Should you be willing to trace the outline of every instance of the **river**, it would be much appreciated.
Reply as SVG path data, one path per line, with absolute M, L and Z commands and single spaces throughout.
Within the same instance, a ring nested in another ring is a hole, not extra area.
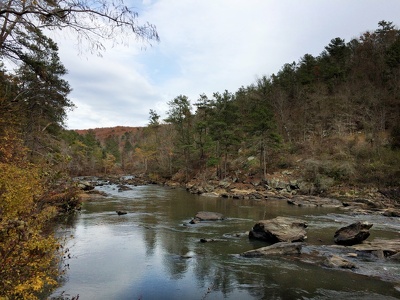
M 345 215 L 337 208 L 312 208 L 292 206 L 280 199 L 256 200 L 244 200 L 209 197 L 191 194 L 182 189 L 174 189 L 155 185 L 131 186 L 131 190 L 121 191 L 114 184 L 96 187 L 110 196 L 85 202 L 80 213 L 72 221 L 60 225 L 60 233 L 68 237 L 66 244 L 71 257 L 64 262 L 69 265 L 59 287 L 52 295 L 53 299 L 62 295 L 67 300 L 79 294 L 79 300 L 94 299 L 287 299 L 400 299 L 400 292 L 395 289 L 397 283 L 348 271 L 333 270 L 313 264 L 284 257 L 245 258 L 238 255 L 242 252 L 264 246 L 262 242 L 250 241 L 245 234 L 258 220 L 273 218 L 277 216 L 296 216 L 308 222 L 308 243 L 315 245 L 333 244 L 333 232 L 360 217 Z M 388 218 L 376 220 L 369 239 L 376 237 L 400 238 L 400 224 L 397 219 L 394 224 L 385 224 Z M 187 224 L 199 210 L 223 213 L 227 219 L 223 221 Z M 400 272 L 399 262 L 390 264 L 383 263 L 376 272 Z M 200 243 L 200 238 L 222 239 L 218 242 Z M 116 215 L 117 210 L 127 211 L 127 215 Z

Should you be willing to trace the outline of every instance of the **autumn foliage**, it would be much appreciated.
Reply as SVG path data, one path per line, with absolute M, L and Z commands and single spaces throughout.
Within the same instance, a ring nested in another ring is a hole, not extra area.
M 56 267 L 58 242 L 48 229 L 48 221 L 54 217 L 56 210 L 53 206 L 41 207 L 39 201 L 44 191 L 42 170 L 23 159 L 23 148 L 16 137 L 10 140 L 3 137 L 0 160 L 0 284 L 0 299 L 37 299 L 39 293 L 45 288 L 56 284 L 58 268 Z

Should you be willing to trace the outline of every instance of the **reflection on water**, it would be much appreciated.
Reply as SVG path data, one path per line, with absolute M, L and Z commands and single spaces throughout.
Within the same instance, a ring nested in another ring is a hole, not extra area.
M 212 198 L 190 194 L 182 190 L 151 185 L 134 187 L 130 191 L 119 192 L 116 186 L 104 186 L 98 188 L 108 193 L 109 197 L 86 202 L 81 212 L 70 227 L 63 229 L 73 234 L 68 246 L 73 256 L 68 262 L 70 266 L 65 283 L 52 295 L 80 295 L 79 299 L 337 299 L 396 299 L 400 296 L 391 283 L 347 272 L 329 270 L 321 267 L 277 257 L 249 259 L 240 257 L 238 253 L 264 246 L 261 242 L 250 241 L 244 233 L 250 229 L 256 221 L 281 216 L 298 216 L 309 222 L 308 239 L 309 244 L 332 244 L 333 232 L 345 222 L 352 221 L 350 216 L 343 217 L 336 209 L 310 208 L 291 206 L 280 200 L 259 201 Z M 228 217 L 225 221 L 186 225 L 197 212 L 202 210 L 219 212 Z M 399 231 L 377 226 L 382 232 L 399 237 Z M 199 243 L 200 238 L 214 238 L 223 240 L 215 243 Z M 115 210 L 124 210 L 129 214 L 118 216 Z

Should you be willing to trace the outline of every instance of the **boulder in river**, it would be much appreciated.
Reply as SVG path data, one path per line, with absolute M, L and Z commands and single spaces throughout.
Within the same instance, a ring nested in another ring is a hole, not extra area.
M 220 213 L 215 212 L 201 211 L 202 212 L 198 212 L 195 217 L 190 223 L 193 224 L 197 223 L 200 221 L 216 221 L 225 219 L 224 215 Z
M 247 251 L 243 253 L 240 254 L 241 256 L 246 257 L 258 257 L 274 255 L 294 255 L 299 254 L 301 253 L 302 243 L 298 242 L 297 243 L 285 242 L 280 242 L 269 246 L 256 249 Z
M 128 186 L 120 184 L 119 186 L 118 184 L 118 192 L 120 192 L 132 190 L 132 188 Z
M 80 181 L 77 186 L 78 186 L 78 188 L 84 191 L 89 191 L 94 189 L 96 187 L 93 184 L 88 181 Z
M 374 225 L 372 224 L 358 221 L 358 222 L 352 224 L 348 226 L 341 228 L 335 232 L 334 238 L 334 242 L 337 244 L 349 246 L 362 243 L 362 241 L 366 240 L 369 236 L 370 234 L 369 229 Z
M 255 224 L 251 231 L 249 233 L 249 238 L 260 239 L 271 243 L 284 242 L 302 242 L 307 238 L 305 229 L 307 225 L 304 221 L 297 219 L 285 217 L 278 217 L 268 220 L 262 220 Z

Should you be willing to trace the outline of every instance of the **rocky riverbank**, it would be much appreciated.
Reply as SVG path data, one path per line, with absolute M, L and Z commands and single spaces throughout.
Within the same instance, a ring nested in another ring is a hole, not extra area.
M 282 174 L 271 176 L 265 181 L 255 178 L 249 177 L 244 180 L 240 181 L 236 179 L 212 180 L 207 181 L 194 179 L 186 183 L 185 187 L 190 193 L 208 196 L 242 199 L 266 200 L 269 198 L 277 198 L 285 200 L 291 205 L 304 206 L 327 207 L 337 207 L 352 213 L 365 214 L 379 214 L 390 217 L 400 217 L 400 188 L 381 190 L 376 188 L 362 189 L 356 189 L 352 187 L 339 186 L 319 195 L 310 194 L 306 184 L 301 180 L 293 178 L 283 171 Z M 166 182 L 167 185 L 176 186 L 177 184 L 173 182 Z
M 332 188 L 330 190 L 318 195 L 312 194 L 307 185 L 302 179 L 296 179 L 289 170 L 270 175 L 266 181 L 265 181 L 256 176 L 249 176 L 240 180 L 237 178 L 227 178 L 222 180 L 212 179 L 207 180 L 195 178 L 186 183 L 171 180 L 167 181 L 156 181 L 148 179 L 146 176 L 119 176 L 87 177 L 79 179 L 80 188 L 86 192 L 80 196 L 84 199 L 92 196 L 87 195 L 96 185 L 113 184 L 117 185 L 120 191 L 128 189 L 132 186 L 151 184 L 158 184 L 167 186 L 173 188 L 181 187 L 186 189 L 189 193 L 212 197 L 221 197 L 239 199 L 267 200 L 270 198 L 285 200 L 289 205 L 319 207 L 336 207 L 353 214 L 377 214 L 389 217 L 400 217 L 400 188 L 387 189 L 383 190 L 378 188 L 358 189 L 351 187 L 340 186 Z

